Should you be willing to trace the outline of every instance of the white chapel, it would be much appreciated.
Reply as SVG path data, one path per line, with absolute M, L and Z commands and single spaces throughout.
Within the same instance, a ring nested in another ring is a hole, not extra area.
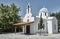
M 23 19 L 23 22 L 30 22 L 30 24 L 23 26 L 23 33 L 26 33 L 35 34 L 39 32 L 43 32 L 42 31 L 47 33 L 50 34 L 57 33 L 58 31 L 58 19 L 57 21 L 56 17 L 50 17 L 50 16 L 49 12 L 47 8 L 43 8 L 39 10 L 39 15 L 35 17 L 32 17 L 32 10 L 30 4 L 28 4 L 26 11 L 26 13 Z M 42 17 L 44 26 L 44 30 L 42 27 L 42 29 L 38 29 L 39 26 L 38 26 L 40 19 L 40 15 Z
M 23 33 L 30 34 L 34 34 L 42 32 L 44 32 L 48 34 L 51 34 L 58 33 L 58 19 L 57 21 L 56 17 L 50 17 L 50 16 L 49 12 L 47 8 L 41 8 L 39 11 L 39 15 L 35 17 L 32 16 L 32 9 L 30 5 L 29 3 L 26 9 L 26 13 L 23 19 L 23 23 L 20 23 L 14 24 L 20 26 L 20 24 L 23 28 Z M 42 16 L 44 27 L 41 29 L 39 29 L 40 19 Z

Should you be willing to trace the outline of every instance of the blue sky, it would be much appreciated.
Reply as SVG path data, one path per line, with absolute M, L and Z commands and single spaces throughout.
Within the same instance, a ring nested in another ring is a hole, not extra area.
M 45 6 L 45 8 L 46 8 L 51 12 L 55 12 L 60 11 L 60 0 L 0 0 L 0 5 L 2 3 L 6 5 L 11 5 L 9 4 L 15 3 L 15 5 L 21 8 L 21 12 L 20 10 L 19 15 L 21 15 L 23 17 L 26 11 L 27 6 L 27 2 L 30 2 L 32 8 L 32 12 L 33 16 L 39 15 L 38 14 L 39 10 L 44 7 L 42 6 Z

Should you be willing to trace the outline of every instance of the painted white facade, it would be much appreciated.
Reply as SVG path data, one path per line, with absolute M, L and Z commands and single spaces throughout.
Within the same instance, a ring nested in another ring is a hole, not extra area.
M 49 17 L 47 22 L 48 24 L 48 33 L 50 34 L 59 32 L 58 31 L 58 27 L 57 23 L 58 25 L 57 20 L 55 17 Z
M 38 16 L 34 17 L 32 17 L 32 11 L 31 13 L 32 10 L 30 6 L 29 4 L 26 10 L 26 13 L 23 19 L 23 22 L 32 22 L 33 21 L 35 23 L 29 24 L 30 26 L 30 32 L 31 34 L 35 34 L 39 32 L 43 31 L 49 34 L 57 33 L 58 31 L 58 22 L 56 18 L 57 17 L 50 17 L 49 12 L 46 8 L 44 8 L 40 9 L 39 14 Z M 42 16 L 44 27 L 44 29 L 38 29 L 38 24 L 40 20 L 40 16 Z M 23 33 L 26 33 L 26 26 L 27 25 L 23 26 Z

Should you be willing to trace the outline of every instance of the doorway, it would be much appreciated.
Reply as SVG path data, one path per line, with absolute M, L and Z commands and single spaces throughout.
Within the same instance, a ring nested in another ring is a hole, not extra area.
M 30 25 L 27 25 L 26 28 L 26 34 L 30 34 Z

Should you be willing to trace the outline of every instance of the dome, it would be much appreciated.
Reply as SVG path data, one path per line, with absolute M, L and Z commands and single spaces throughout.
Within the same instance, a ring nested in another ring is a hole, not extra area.
M 44 8 L 40 9 L 40 12 L 48 12 L 48 9 L 47 8 Z

